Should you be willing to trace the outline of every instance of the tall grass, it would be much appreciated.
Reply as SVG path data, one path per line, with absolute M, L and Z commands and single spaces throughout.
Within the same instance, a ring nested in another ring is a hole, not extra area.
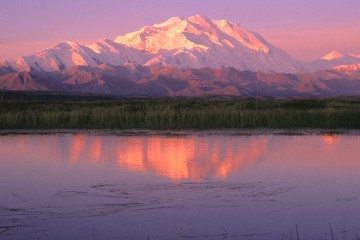
M 360 99 L 326 99 L 282 100 L 225 100 L 203 99 L 140 99 L 134 100 L 101 101 L 93 102 L 54 102 L 34 101 L 30 102 L 18 101 L 0 101 L 0 129 L 135 129 L 200 129 L 233 128 L 241 129 L 250 128 L 323 128 L 335 129 L 339 128 L 360 129 Z

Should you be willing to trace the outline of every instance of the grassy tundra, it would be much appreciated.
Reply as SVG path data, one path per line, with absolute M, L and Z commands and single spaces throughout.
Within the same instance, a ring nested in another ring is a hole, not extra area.
M 80 101 L 71 99 L 67 100 L 8 100 L 0 100 L 0 129 L 219 129 L 232 128 L 236 129 L 255 128 L 322 128 L 335 129 L 339 128 L 352 129 L 360 129 L 360 98 L 346 98 L 342 99 L 306 99 L 284 100 L 254 99 L 143 99 L 107 99 Z

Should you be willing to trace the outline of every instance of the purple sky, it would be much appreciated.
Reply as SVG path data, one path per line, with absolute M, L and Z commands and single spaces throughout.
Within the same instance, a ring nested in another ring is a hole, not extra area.
M 34 53 L 45 48 L 50 47 L 63 40 L 68 40 L 82 42 L 90 42 L 106 38 L 112 39 L 119 35 L 136 30 L 143 26 L 161 22 L 173 16 L 180 16 L 185 18 L 198 13 L 214 19 L 227 19 L 238 23 L 247 29 L 257 32 L 265 37 L 271 43 L 282 48 L 296 58 L 303 60 L 313 60 L 333 50 L 360 54 L 360 0 L 11 0 L 0 2 L 0 61 Z

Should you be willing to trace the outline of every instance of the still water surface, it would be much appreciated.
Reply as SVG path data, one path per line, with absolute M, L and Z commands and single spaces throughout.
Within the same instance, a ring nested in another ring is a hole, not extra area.
M 0 135 L 0 239 L 152 239 L 156 240 L 189 239 L 297 239 L 296 225 L 300 239 L 332 239 L 332 233 L 336 239 L 357 239 L 356 234 L 360 235 L 360 137 L 347 135 L 314 135 L 296 136 L 274 135 L 241 136 L 227 135 L 202 135 L 194 133 L 183 136 L 123 136 L 84 133 L 80 134 L 34 135 Z

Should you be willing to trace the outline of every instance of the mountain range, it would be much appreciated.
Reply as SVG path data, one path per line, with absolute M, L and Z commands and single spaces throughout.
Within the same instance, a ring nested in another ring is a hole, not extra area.
M 137 31 L 117 37 L 113 40 L 107 39 L 92 43 L 84 44 L 67 41 L 33 55 L 22 57 L 13 61 L 6 61 L 0 65 L 0 89 L 11 90 L 34 90 L 95 93 L 125 96 L 193 96 L 216 95 L 257 96 L 295 96 L 360 95 L 360 55 L 344 54 L 334 51 L 316 61 L 309 63 L 298 61 L 279 48 L 272 45 L 261 36 L 242 27 L 235 23 L 224 20 L 212 20 L 203 16 L 196 15 L 185 19 L 178 17 L 171 18 L 162 23 L 144 27 Z

